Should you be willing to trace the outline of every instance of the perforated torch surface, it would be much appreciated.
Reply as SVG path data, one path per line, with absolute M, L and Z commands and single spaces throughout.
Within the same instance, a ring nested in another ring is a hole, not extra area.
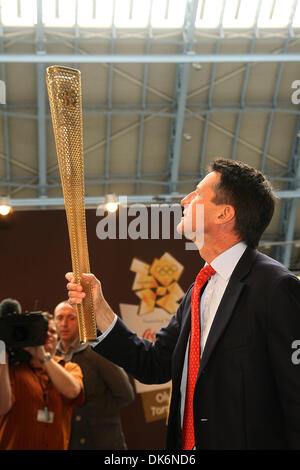
M 90 272 L 86 227 L 84 193 L 85 195 L 84 180 L 83 128 L 82 121 L 82 107 L 81 76 L 80 71 L 68 67 L 52 66 L 46 69 L 46 80 L 55 139 L 58 161 L 65 205 L 70 243 L 73 272 L 77 283 L 81 283 L 81 274 Z M 81 304 L 77 305 L 77 313 L 79 325 L 80 342 L 94 342 L 97 335 L 95 317 L 91 291 L 89 286 L 83 285 L 85 291 L 87 295 Z

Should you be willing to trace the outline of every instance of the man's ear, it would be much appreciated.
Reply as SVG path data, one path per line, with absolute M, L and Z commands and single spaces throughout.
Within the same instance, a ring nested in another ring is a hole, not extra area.
M 233 206 L 224 204 L 220 206 L 220 210 L 217 216 L 217 222 L 218 224 L 222 224 L 227 223 L 233 220 L 235 216 L 235 210 Z

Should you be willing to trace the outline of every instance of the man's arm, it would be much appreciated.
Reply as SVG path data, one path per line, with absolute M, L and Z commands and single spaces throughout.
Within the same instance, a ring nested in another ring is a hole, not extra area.
M 0 416 L 4 415 L 5 414 L 11 409 L 12 405 L 12 394 L 9 374 L 8 357 L 6 353 L 6 364 L 0 364 Z
M 51 359 L 44 364 L 44 367 L 49 377 L 56 388 L 61 394 L 70 399 L 74 399 L 78 396 L 81 391 L 81 384 L 67 371 L 53 359 Z

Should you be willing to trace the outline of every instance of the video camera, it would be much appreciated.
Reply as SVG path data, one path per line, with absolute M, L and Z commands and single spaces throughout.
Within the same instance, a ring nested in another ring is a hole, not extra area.
M 23 347 L 45 345 L 48 327 L 48 320 L 44 317 L 40 311 L 27 313 L 21 313 L 21 308 L 20 303 L 12 299 L 5 299 L 0 304 L 0 340 L 4 341 L 10 364 L 17 364 L 27 362 L 30 360 L 31 356 L 29 352 L 24 350 Z

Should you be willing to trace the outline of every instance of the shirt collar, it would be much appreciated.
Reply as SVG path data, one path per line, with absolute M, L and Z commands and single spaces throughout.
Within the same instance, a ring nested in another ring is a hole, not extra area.
M 59 340 L 57 346 L 56 350 L 60 353 L 65 356 L 69 355 L 70 353 L 74 354 L 73 353 L 81 351 L 87 348 L 89 344 L 85 343 L 81 344 L 79 340 L 77 338 L 69 347 L 67 351 L 64 351 L 61 340 Z
M 211 265 L 220 276 L 225 280 L 229 279 L 237 264 L 247 247 L 246 243 L 242 242 L 239 242 L 218 256 L 212 261 Z

